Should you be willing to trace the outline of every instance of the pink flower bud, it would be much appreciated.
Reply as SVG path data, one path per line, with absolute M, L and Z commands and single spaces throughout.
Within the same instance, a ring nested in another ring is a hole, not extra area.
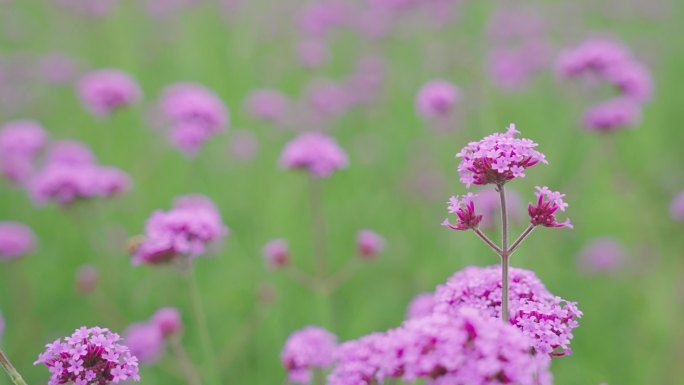
M 371 230 L 360 230 L 357 235 L 357 239 L 356 243 L 358 252 L 363 259 L 368 260 L 374 259 L 374 257 L 384 249 L 385 245 L 385 240 L 378 234 Z
M 291 258 L 290 252 L 288 246 L 287 241 L 283 239 L 275 239 L 270 241 L 263 247 L 262 252 L 263 255 L 269 268 L 274 270 L 281 269 L 288 266 L 290 264 Z
M 163 337 L 167 337 L 173 334 L 179 333 L 183 329 L 182 321 L 180 313 L 177 308 L 169 307 L 159 309 L 153 316 L 151 320 L 154 325 L 159 329 L 163 336 Z
M 98 271 L 96 267 L 92 265 L 83 265 L 78 268 L 76 275 L 76 283 L 77 291 L 81 294 L 86 295 L 91 293 L 96 287 L 99 281 L 99 275 Z

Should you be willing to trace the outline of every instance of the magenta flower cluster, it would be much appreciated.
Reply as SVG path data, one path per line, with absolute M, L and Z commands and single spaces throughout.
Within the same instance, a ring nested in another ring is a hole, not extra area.
M 91 152 L 84 144 L 72 141 L 56 142 L 46 156 L 46 162 L 42 169 L 32 179 L 28 187 L 31 196 L 38 204 L 45 204 L 52 201 L 61 205 L 68 205 L 79 200 L 114 196 L 128 190 L 131 184 L 129 176 L 124 172 L 117 168 L 98 165 Z
M 428 82 L 420 89 L 416 98 L 416 107 L 420 115 L 428 119 L 444 119 L 449 117 L 461 99 L 461 93 L 458 87 L 445 80 L 433 80 Z
M 573 228 L 573 226 L 568 218 L 563 223 L 558 223 L 555 217 L 555 212 L 559 210 L 564 212 L 568 204 L 561 199 L 566 195 L 559 192 L 553 192 L 547 186 L 542 187 L 536 186 L 537 192 L 534 192 L 538 199 L 535 206 L 531 202 L 528 207 L 528 213 L 531 219 L 531 225 L 536 226 L 540 225 L 547 227 L 564 227 Z
M 287 169 L 303 169 L 308 171 L 312 175 L 316 177 L 323 178 L 331 176 L 334 171 L 346 168 L 349 162 L 347 154 L 337 143 L 334 139 L 322 133 L 313 131 L 300 134 L 286 145 L 280 157 L 280 165 Z
M 626 46 L 608 39 L 589 39 L 575 47 L 569 48 L 563 51 L 558 58 L 556 68 L 561 77 L 568 78 L 574 78 L 585 74 L 589 74 L 611 85 L 618 91 L 618 95 L 608 101 L 599 103 L 586 111 L 583 118 L 583 123 L 586 129 L 601 132 L 610 132 L 622 128 L 637 125 L 641 119 L 641 113 L 642 105 L 650 99 L 653 92 L 653 81 L 647 68 L 634 57 Z
M 183 256 L 192 259 L 206 252 L 209 245 L 225 237 L 229 231 L 223 223 L 218 211 L 211 201 L 203 196 L 191 195 L 179 198 L 173 208 L 168 211 L 156 210 L 147 221 L 143 239 L 132 251 L 133 256 L 132 260 L 134 265 L 147 264 L 154 265 L 176 261 Z
M 455 230 L 459 230 L 463 231 L 477 228 L 483 217 L 483 215 L 479 215 L 475 213 L 474 200 L 475 195 L 471 193 L 468 193 L 460 198 L 457 196 L 452 196 L 448 203 L 448 212 L 451 214 L 455 213 L 458 217 L 456 224 L 451 224 L 447 217 L 442 223 L 441 225 Z
M 359 254 L 363 259 L 370 260 L 374 259 L 379 253 L 383 251 L 386 243 L 383 237 L 372 230 L 365 229 L 357 232 L 357 241 L 356 239 L 357 250 Z
M 34 250 L 36 241 L 35 236 L 32 230 L 24 224 L 16 222 L 0 222 L 0 260 L 14 260 L 30 253 Z
M 149 320 L 131 325 L 125 330 L 124 335 L 125 340 L 132 354 L 138 358 L 142 364 L 153 364 L 159 359 L 164 349 L 166 340 L 171 336 L 181 332 L 183 327 L 180 313 L 177 308 L 167 307 L 158 310 Z
M 510 300 L 510 324 L 516 327 L 529 337 L 536 351 L 545 355 L 565 355 L 571 353 L 569 346 L 572 337 L 572 330 L 578 326 L 577 320 L 582 316 L 575 303 L 565 300 L 550 293 L 532 271 L 511 267 L 509 296 Z M 435 294 L 435 313 L 451 315 L 458 312 L 463 308 L 476 308 L 488 317 L 499 318 L 501 314 L 502 293 L 501 288 L 501 266 L 469 267 L 456 273 L 443 285 L 438 287 Z
M 228 109 L 219 96 L 201 84 L 185 82 L 187 83 L 178 83 L 167 87 L 163 92 L 158 105 L 162 120 L 168 132 L 171 143 L 182 152 L 191 155 L 196 154 L 207 140 L 221 132 L 229 123 L 229 113 Z
M 308 326 L 290 335 L 281 353 L 281 361 L 288 374 L 289 382 L 299 384 L 308 384 L 311 382 L 313 369 L 324 369 L 330 367 L 334 362 L 337 345 L 337 337 L 326 330 L 319 327 L 312 326 Z
M 548 369 L 550 358 L 534 354 L 530 349 L 530 340 L 518 330 L 495 319 L 483 316 L 476 309 L 462 309 L 455 315 L 435 314 L 406 321 L 402 326 L 384 333 L 377 333 L 341 345 L 338 351 L 338 363 L 329 377 L 328 385 L 368 385 L 383 382 L 396 377 L 409 384 L 421 379 L 435 385 L 458 384 L 478 385 L 501 384 L 517 384 L 524 385 L 551 384 Z
M 77 85 L 77 92 L 85 108 L 94 115 L 104 117 L 111 115 L 115 111 L 123 107 L 135 104 L 142 98 L 142 92 L 136 81 L 128 74 L 120 70 L 112 69 L 103 69 L 88 73 L 80 79 Z
M 462 159 L 458 167 L 461 182 L 469 188 L 472 184 L 481 185 L 492 184 L 501 185 L 515 178 L 524 177 L 526 169 L 540 163 L 547 163 L 544 154 L 536 150 L 537 144 L 529 139 L 516 137 L 520 132 L 516 130 L 515 125 L 511 123 L 506 132 L 492 134 L 477 142 L 471 142 L 455 155 Z
M 20 120 L 7 123 L 0 130 L 0 174 L 13 183 L 21 185 L 30 179 L 33 172 L 35 162 L 37 157 L 45 146 L 48 138 L 47 134 L 42 126 L 35 121 L 27 120 Z
M 84 326 L 76 330 L 70 337 L 66 337 L 63 342 L 60 338 L 50 344 L 46 345 L 46 351 L 40 354 L 34 365 L 42 364 L 48 367 L 51 375 L 48 385 L 58 385 L 68 383 L 76 385 L 104 385 L 112 383 L 117 384 L 128 380 L 139 381 L 137 358 L 131 354 L 128 348 L 121 344 L 121 337 L 105 328 L 96 327 L 88 328 Z

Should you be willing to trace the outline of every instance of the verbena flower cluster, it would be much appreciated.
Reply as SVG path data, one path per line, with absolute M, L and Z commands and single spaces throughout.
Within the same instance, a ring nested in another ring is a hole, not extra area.
M 80 79 L 77 85 L 77 92 L 85 108 L 94 115 L 104 117 L 108 116 L 118 109 L 139 102 L 142 97 L 142 92 L 136 81 L 128 74 L 120 70 L 114 69 L 103 69 L 88 73 Z
M 48 385 L 58 385 L 68 383 L 76 385 L 105 385 L 111 383 L 117 384 L 128 380 L 139 381 L 137 358 L 131 354 L 128 348 L 121 344 L 121 337 L 105 328 L 96 327 L 88 328 L 84 326 L 76 330 L 70 337 L 66 337 L 63 342 L 60 338 L 50 344 L 46 345 L 46 351 L 40 354 L 34 365 L 43 364 L 49 368 L 51 375 Z
M 428 119 L 443 119 L 449 117 L 461 99 L 461 92 L 455 85 L 445 80 L 433 80 L 428 82 L 420 89 L 416 98 L 416 106 L 420 115 Z
M 46 162 L 41 170 L 33 176 L 28 186 L 31 197 L 39 204 L 45 204 L 49 202 L 54 202 L 61 205 L 67 205 L 83 199 L 110 197 L 126 191 L 130 188 L 131 182 L 129 176 L 118 168 L 98 165 L 90 150 L 83 144 L 72 141 L 58 142 L 50 150 L 46 156 Z
M 35 121 L 27 120 L 20 120 L 7 123 L 0 129 L 0 175 L 12 182 L 16 184 L 21 185 L 27 181 L 32 175 L 36 158 L 47 143 L 47 134 L 42 126 Z
M 483 217 L 483 216 L 475 213 L 474 200 L 475 195 L 471 193 L 468 193 L 461 198 L 457 196 L 452 196 L 448 203 L 448 212 L 451 214 L 455 213 L 458 217 L 456 224 L 452 224 L 447 218 L 442 223 L 443 226 L 456 230 L 464 231 L 477 228 Z
M 198 195 L 192 195 L 179 198 L 172 209 L 168 211 L 156 210 L 147 221 L 143 240 L 132 249 L 133 265 L 146 264 L 154 265 L 176 261 L 183 256 L 192 259 L 206 252 L 208 245 L 221 239 L 227 235 L 229 230 L 223 223 L 218 211 L 212 202 L 206 197 Z
M 540 163 L 547 163 L 544 154 L 536 150 L 537 144 L 529 139 L 516 137 L 520 132 L 516 130 L 515 125 L 511 123 L 505 133 L 497 133 L 490 135 L 479 141 L 470 143 L 455 155 L 462 159 L 458 167 L 461 182 L 469 188 L 472 184 L 479 185 L 493 184 L 501 185 L 515 178 L 524 177 L 526 169 Z
M 189 155 L 193 155 L 199 151 L 206 141 L 218 134 L 229 124 L 229 110 L 218 95 L 201 84 L 187 82 L 174 84 L 165 89 L 158 103 L 158 107 L 161 118 L 168 132 L 171 143 L 181 151 Z
M 370 260 L 374 259 L 379 253 L 383 251 L 386 243 L 385 239 L 374 231 L 367 229 L 357 232 L 357 241 L 356 239 L 357 250 L 359 254 L 363 259 Z
M 609 132 L 622 128 L 634 126 L 640 122 L 642 106 L 650 99 L 653 92 L 653 82 L 648 69 L 635 58 L 627 47 L 617 42 L 607 39 L 589 39 L 575 47 L 566 49 L 560 54 L 556 66 L 557 71 L 563 78 L 575 78 L 585 74 L 589 74 L 613 86 L 617 91 L 617 96 L 607 101 L 598 103 L 586 111 L 583 118 L 584 127 L 589 130 L 601 132 Z
M 306 132 L 299 135 L 286 145 L 280 157 L 280 165 L 285 168 L 290 169 L 303 169 L 308 171 L 311 175 L 322 178 L 331 176 L 334 171 L 346 168 L 349 162 L 346 152 L 337 144 L 335 140 L 320 132 Z
M 530 348 L 530 340 L 518 330 L 495 319 L 484 316 L 474 309 L 461 309 L 456 316 L 435 314 L 406 321 L 402 326 L 384 333 L 377 333 L 341 345 L 338 351 L 338 362 L 328 381 L 328 385 L 367 385 L 384 382 L 392 378 L 399 378 L 407 384 L 423 379 L 429 384 L 485 385 L 507 383 L 524 385 L 550 384 L 549 358 L 535 354 Z
M 180 313 L 177 308 L 167 307 L 158 310 L 149 320 L 131 325 L 125 330 L 124 335 L 125 340 L 132 354 L 136 356 L 142 364 L 152 364 L 158 361 L 164 349 L 166 339 L 175 334 L 179 333 L 183 327 Z
M 290 335 L 281 353 L 281 361 L 288 374 L 290 383 L 307 384 L 311 382 L 313 369 L 324 369 L 330 367 L 334 362 L 337 345 L 337 337 L 333 334 L 322 328 L 313 326 L 308 326 Z
M 542 187 L 536 186 L 537 192 L 534 192 L 538 199 L 535 206 L 531 202 L 528 207 L 528 213 L 531 219 L 531 224 L 535 226 L 540 225 L 547 227 L 563 227 L 574 228 L 569 219 L 567 219 L 561 223 L 557 222 L 555 216 L 556 210 L 564 211 L 568 205 L 562 199 L 566 195 L 559 192 L 553 192 L 547 186 Z
M 13 260 L 29 254 L 34 250 L 36 241 L 35 235 L 31 229 L 22 223 L 5 221 L 6 222 L 0 222 L 0 260 Z
M 522 269 L 510 268 L 510 323 L 532 339 L 535 350 L 541 354 L 558 356 L 571 353 L 569 346 L 572 337 L 572 330 L 578 326 L 578 320 L 583 315 L 574 302 L 565 300 L 550 293 L 532 271 Z M 435 314 L 456 314 L 463 308 L 476 308 L 488 317 L 497 318 L 501 315 L 502 292 L 501 287 L 501 266 L 469 267 L 456 273 L 443 285 L 438 287 L 435 294 Z
M 581 251 L 578 257 L 578 265 L 581 271 L 588 275 L 607 274 L 615 272 L 624 266 L 627 260 L 627 248 L 618 240 L 611 237 L 601 237 L 593 240 Z

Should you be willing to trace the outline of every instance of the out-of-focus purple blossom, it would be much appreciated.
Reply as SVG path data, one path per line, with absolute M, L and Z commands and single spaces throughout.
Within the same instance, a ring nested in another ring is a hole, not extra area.
M 151 319 L 151 323 L 158 328 L 164 338 L 166 338 L 174 334 L 178 334 L 182 331 L 183 327 L 181 316 L 178 308 L 168 307 L 157 310 Z
M 426 379 L 431 384 L 443 385 L 454 384 L 491 385 L 505 383 L 525 385 L 548 385 L 552 382 L 549 370 L 550 361 L 549 357 L 534 354 L 530 348 L 532 340 L 515 328 L 500 321 L 482 314 L 475 309 L 461 308 L 451 315 L 437 314 L 405 321 L 401 327 L 386 333 L 384 350 L 377 375 L 378 383 L 388 378 L 399 377 L 406 383 L 411 383 L 419 379 Z
M 378 253 L 382 252 L 384 250 L 386 242 L 384 238 L 372 230 L 365 229 L 358 232 L 356 242 L 357 250 L 360 256 L 365 260 L 374 260 Z
M 679 221 L 684 221 L 684 191 L 681 191 L 672 201 L 670 207 L 670 214 L 674 220 Z
M 120 108 L 138 103 L 142 97 L 142 92 L 136 80 L 128 74 L 122 71 L 114 69 L 103 69 L 90 72 L 81 78 L 77 85 L 77 91 L 82 103 L 86 109 L 96 116 L 105 117 L 110 115 L 116 110 Z
M 500 195 L 495 190 L 488 188 L 481 188 L 474 196 L 474 202 L 477 207 L 479 212 L 482 213 L 482 219 L 479 226 L 483 228 L 491 228 L 495 226 L 501 214 Z M 506 192 L 506 205 L 508 218 L 510 222 L 518 222 L 522 219 L 523 211 L 523 204 L 518 192 L 507 187 Z
M 36 238 L 32 230 L 22 223 L 6 221 L 8 222 L 0 222 L 0 260 L 12 260 L 17 259 L 30 253 L 35 249 Z
M 33 172 L 35 160 L 38 154 L 44 147 L 47 140 L 47 135 L 42 127 L 38 123 L 28 120 L 19 120 L 7 123 L 0 129 L 0 175 L 6 178 L 13 183 L 22 184 L 26 182 L 31 176 Z
M 376 383 L 376 375 L 381 363 L 387 345 L 386 340 L 386 335 L 383 333 L 376 333 L 343 343 L 338 348 L 336 354 L 336 366 L 330 374 L 328 378 L 327 385 L 370 385 Z
M 280 165 L 287 169 L 305 169 L 311 174 L 317 177 L 323 178 L 331 176 L 334 171 L 346 168 L 349 162 L 346 152 L 339 146 L 335 140 L 322 133 L 312 131 L 300 134 L 286 145 L 280 157 Z
M 545 355 L 565 355 L 570 353 L 569 345 L 572 338 L 572 330 L 578 326 L 577 320 L 582 317 L 582 312 L 577 309 L 576 304 L 551 294 L 532 271 L 522 269 L 512 268 L 510 272 L 509 304 L 510 314 L 510 323 L 522 331 L 525 335 L 534 339 L 533 345 L 536 351 Z M 498 318 L 501 314 L 502 291 L 501 286 L 501 266 L 481 267 L 470 266 L 456 273 L 443 285 L 438 287 L 435 294 L 435 313 L 452 314 L 463 308 L 474 308 L 479 310 L 482 314 L 492 318 Z
M 99 273 L 97 269 L 94 265 L 82 265 L 77 269 L 76 274 L 76 288 L 79 293 L 85 295 L 89 294 L 94 291 L 99 282 Z
M 251 92 L 248 96 L 245 103 L 245 107 L 247 111 L 252 117 L 263 120 L 278 123 L 282 123 L 286 120 L 290 107 L 290 101 L 284 94 L 279 91 L 272 89 L 259 89 Z
M 536 185 L 537 192 L 534 192 L 538 199 L 536 205 L 529 203 L 528 208 L 528 212 L 532 225 L 536 226 L 553 227 L 561 227 L 574 228 L 569 219 L 566 219 L 563 223 L 556 222 L 555 213 L 558 210 L 564 212 L 568 205 L 562 200 L 566 195 L 559 192 L 554 192 L 545 186 L 541 187 Z
M 185 9 L 197 4 L 197 0 L 147 0 L 146 3 L 147 12 L 154 17 L 162 18 L 171 16 Z
M 324 369 L 329 367 L 333 364 L 335 357 L 337 345 L 337 337 L 333 334 L 322 328 L 313 326 L 308 326 L 291 334 L 288 338 L 281 353 L 281 360 L 283 367 L 288 371 L 289 382 L 299 384 L 307 384 L 311 383 L 312 373 L 312 369 Z
M 372 6 L 368 6 L 357 12 L 355 16 L 353 24 L 364 36 L 372 40 L 377 40 L 383 38 L 389 34 L 392 29 L 395 19 L 394 13 L 382 7 Z
M 136 356 L 142 364 L 150 365 L 156 363 L 162 355 L 165 345 L 163 336 L 161 330 L 152 323 L 144 322 L 140 322 L 129 326 L 124 332 L 124 339 L 132 355 Z
M 623 244 L 614 238 L 606 237 L 602 237 L 594 240 L 585 247 L 579 254 L 578 263 L 580 269 L 585 273 L 591 275 L 612 273 L 620 269 L 624 264 L 626 259 L 627 251 Z
M 322 39 L 307 39 L 299 42 L 296 48 L 297 56 L 300 64 L 304 67 L 310 69 L 322 68 L 330 59 L 330 52 L 326 41 Z
M 39 65 L 40 74 L 48 82 L 52 84 L 67 84 L 73 81 L 78 74 L 78 63 L 71 57 L 63 53 L 50 53 L 41 58 Z
M 291 255 L 286 239 L 275 239 L 268 242 L 262 249 L 262 253 L 269 268 L 273 270 L 281 269 L 288 266 L 291 261 Z
M 423 317 L 431 315 L 433 312 L 435 304 L 434 297 L 434 293 L 428 293 L 422 293 L 414 297 L 408 306 L 407 310 L 406 319 L 414 319 Z
M 250 131 L 246 130 L 233 130 L 229 144 L 229 150 L 232 157 L 238 161 L 247 162 L 255 158 L 259 152 L 260 144 L 257 136 Z
M 621 129 L 633 127 L 639 124 L 642 118 L 642 109 L 641 105 L 629 98 L 622 97 L 618 97 L 597 104 L 587 109 L 583 117 L 583 125 L 587 130 L 591 131 L 604 133 L 611 132 Z
M 192 83 L 179 83 L 166 87 L 159 101 L 159 110 L 161 117 L 168 129 L 172 144 L 182 151 L 190 155 L 195 154 L 207 140 L 214 136 L 226 127 L 229 122 L 229 112 L 222 100 L 213 92 L 200 84 Z
M 541 39 L 531 39 L 518 46 L 510 47 L 496 47 L 491 50 L 489 56 L 489 71 L 495 84 L 503 89 L 513 90 L 522 88 L 529 83 L 532 77 L 544 69 L 549 63 L 551 55 L 551 51 L 549 45 Z
M 322 2 L 311 3 L 303 8 L 298 15 L 297 22 L 300 29 L 303 33 L 313 36 L 324 36 L 331 30 L 335 28 L 340 27 L 348 23 L 350 12 L 348 5 L 342 1 L 331 0 L 321 1 Z
M 341 116 L 350 109 L 352 99 L 350 94 L 344 84 L 327 79 L 316 79 L 309 84 L 306 90 L 306 101 L 312 110 L 321 118 L 332 118 Z
M 606 72 L 606 77 L 609 82 L 614 85 L 620 90 L 624 97 L 629 98 L 637 102 L 642 103 L 647 102 L 651 98 L 653 91 L 653 81 L 649 70 L 642 64 L 632 60 L 621 64 L 609 67 Z
M 81 142 L 73 140 L 61 140 L 53 143 L 50 147 L 45 160 L 46 164 L 62 164 L 78 166 L 83 165 L 91 165 L 96 163 L 96 159 L 95 156 L 87 145 Z
M 48 385 L 57 385 L 71 383 L 81 385 L 90 384 L 107 385 L 112 383 L 116 384 L 128 380 L 139 381 L 138 368 L 138 359 L 133 355 L 128 347 L 121 344 L 121 337 L 105 328 L 96 327 L 88 328 L 84 326 L 76 330 L 70 337 L 65 337 L 64 342 L 60 339 L 46 345 L 46 351 L 40 354 L 34 365 L 42 364 L 48 367 L 51 375 Z
M 369 56 L 361 58 L 357 64 L 355 72 L 350 76 L 346 80 L 348 92 L 348 96 L 352 105 L 360 105 L 369 104 L 376 99 L 381 88 L 385 75 L 385 64 L 381 57 L 373 56 Z
M 474 199 L 475 195 L 471 193 L 468 193 L 461 198 L 457 196 L 452 196 L 448 203 L 448 212 L 451 214 L 455 213 L 458 218 L 456 224 L 451 224 L 448 218 L 444 219 L 442 226 L 447 227 L 453 230 L 466 231 L 472 229 L 477 229 L 481 220 L 482 220 L 483 216 L 475 212 L 474 203 Z
M 516 130 L 514 123 L 510 125 L 505 133 L 496 133 L 488 136 L 477 142 L 471 142 L 455 156 L 462 159 L 458 167 L 461 182 L 468 188 L 473 184 L 479 185 L 492 184 L 501 185 L 515 178 L 525 177 L 524 171 L 540 162 L 547 164 L 544 154 L 534 149 L 538 145 L 528 138 L 515 138 L 520 132 Z
M 631 60 L 631 54 L 628 48 L 622 44 L 611 40 L 603 39 L 589 39 L 575 47 L 565 49 L 558 57 L 556 64 L 556 69 L 559 75 L 563 77 L 574 77 L 586 72 L 591 71 L 601 74 L 605 73 L 611 68 Z
M 448 117 L 452 112 L 461 99 L 461 94 L 459 89 L 450 82 L 443 80 L 433 80 L 425 84 L 419 91 L 416 98 L 416 107 L 421 116 L 428 119 L 436 119 Z
M 200 200 L 194 195 L 193 204 L 181 204 L 168 211 L 156 210 L 147 221 L 143 240 L 132 251 L 132 261 L 134 265 L 147 264 L 156 265 L 175 261 L 182 257 L 192 259 L 205 253 L 209 245 L 225 237 L 229 231 L 222 221 L 219 213 L 208 199 Z

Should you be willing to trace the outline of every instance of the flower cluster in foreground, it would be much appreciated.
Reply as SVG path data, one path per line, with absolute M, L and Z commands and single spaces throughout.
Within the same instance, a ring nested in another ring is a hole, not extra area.
M 326 330 L 319 327 L 309 326 L 293 333 L 286 342 L 281 354 L 281 361 L 288 373 L 289 382 L 300 384 L 309 384 L 311 381 L 313 369 L 323 369 L 332 365 L 334 361 L 337 344 L 337 337 Z
M 120 336 L 104 328 L 96 327 L 88 328 L 84 326 L 76 330 L 70 337 L 66 337 L 63 341 L 59 339 L 50 344 L 46 344 L 46 351 L 40 354 L 34 365 L 43 364 L 48 367 L 51 375 L 48 385 L 58 385 L 71 382 L 75 385 L 104 385 L 112 383 L 116 384 L 129 380 L 139 381 L 138 368 L 138 359 L 130 353 L 128 347 L 122 345 Z
M 569 344 L 573 336 L 571 331 L 579 325 L 577 321 L 582 315 L 575 303 L 565 300 L 550 293 L 532 271 L 522 269 L 510 268 L 510 324 L 521 330 L 524 334 L 532 339 L 534 348 L 538 353 L 556 356 L 570 354 Z M 456 273 L 443 285 L 437 288 L 435 295 L 435 312 L 439 314 L 456 314 L 463 308 L 474 308 L 491 318 L 498 318 L 501 314 L 502 293 L 501 288 L 501 266 L 491 266 L 489 267 L 468 267 Z

